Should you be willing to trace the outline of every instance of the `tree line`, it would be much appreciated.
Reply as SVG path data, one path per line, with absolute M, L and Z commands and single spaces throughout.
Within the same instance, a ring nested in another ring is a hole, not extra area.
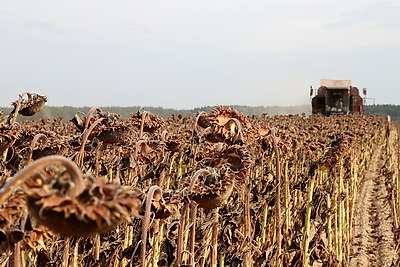
M 390 116 L 392 120 L 399 121 L 400 121 L 400 105 L 382 104 L 384 105 L 371 105 L 365 106 L 365 112 L 366 114 L 377 115 L 384 117 L 386 117 L 388 115 Z
M 120 114 L 124 118 L 130 117 L 133 114 L 145 110 L 153 114 L 163 118 L 167 118 L 173 115 L 194 116 L 201 111 L 209 112 L 216 106 L 205 106 L 193 109 L 171 109 L 159 107 L 142 107 L 138 106 L 126 107 L 118 107 L 114 106 L 112 107 L 98 107 L 103 111 L 111 112 Z M 44 118 L 52 119 L 57 118 L 62 118 L 64 121 L 72 119 L 77 113 L 86 114 L 92 107 L 85 106 L 81 107 L 63 106 L 59 107 L 55 106 L 44 106 L 38 113 L 31 117 L 18 116 L 18 120 L 22 121 L 27 120 L 36 120 Z M 229 106 L 246 115 L 259 115 L 267 113 L 268 115 L 289 114 L 303 113 L 307 114 L 311 112 L 311 108 L 306 105 L 302 106 L 283 107 L 275 106 L 269 107 L 259 106 L 255 107 L 236 105 Z M 0 108 L 3 114 L 3 117 L 7 117 L 13 109 L 10 107 Z
M 173 115 L 194 116 L 201 111 L 209 112 L 216 106 L 205 106 L 193 109 L 171 109 L 159 107 L 142 107 L 138 106 L 126 107 L 114 107 L 100 107 L 101 110 L 120 114 L 122 117 L 126 118 L 139 111 L 145 110 L 163 118 L 167 118 Z M 291 106 L 257 106 L 235 105 L 231 105 L 231 107 L 246 115 L 254 115 L 259 116 L 263 114 L 271 115 L 300 114 L 311 115 L 311 105 Z M 32 117 L 27 117 L 19 116 L 18 121 L 29 120 L 36 120 L 44 118 L 52 119 L 57 118 L 61 118 L 65 121 L 72 119 L 78 113 L 86 114 L 92 108 L 87 106 L 83 107 L 61 106 L 44 106 L 43 109 Z M 400 105 L 388 105 L 369 105 L 365 107 L 365 114 L 377 115 L 385 117 L 389 114 L 393 120 L 400 120 Z M 2 112 L 4 118 L 8 116 L 12 110 L 12 107 L 0 108 L 0 115 Z

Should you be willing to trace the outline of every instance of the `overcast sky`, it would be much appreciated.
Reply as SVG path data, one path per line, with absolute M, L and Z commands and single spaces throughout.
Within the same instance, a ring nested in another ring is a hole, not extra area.
M 309 86 L 318 87 L 321 79 L 349 79 L 360 89 L 367 87 L 369 98 L 374 98 L 377 104 L 400 104 L 400 1 L 364 0 L 284 0 L 280 1 L 250 0 L 148 0 L 144 1 L 128 0 L 63 1 L 20 0 L 16 1 L 0 1 L 0 106 L 7 106 L 18 97 L 18 93 L 28 91 L 46 95 L 50 106 L 158 106 L 167 108 L 188 109 L 209 105 L 287 106 L 309 104 Z

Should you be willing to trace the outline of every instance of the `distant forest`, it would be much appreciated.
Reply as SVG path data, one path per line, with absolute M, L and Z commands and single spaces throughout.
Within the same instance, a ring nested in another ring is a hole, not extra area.
M 145 110 L 163 118 L 167 118 L 174 114 L 176 115 L 189 116 L 195 116 L 200 111 L 204 111 L 208 112 L 215 107 L 208 106 L 187 110 L 168 109 L 160 107 L 145 107 L 133 106 L 131 107 L 99 107 L 101 110 L 120 114 L 121 116 L 126 118 L 139 111 Z M 31 117 L 18 116 L 18 120 L 35 120 L 45 118 L 53 119 L 59 117 L 65 120 L 70 120 L 78 113 L 82 113 L 86 114 L 93 107 L 78 107 L 64 106 L 60 107 L 50 106 L 44 106 L 40 112 Z M 260 106 L 256 107 L 233 105 L 229 105 L 232 107 L 246 115 L 260 115 L 266 113 L 269 115 L 294 114 L 301 113 L 310 114 L 311 109 L 308 105 L 300 106 L 281 107 L 277 106 L 268 107 Z M 6 117 L 12 111 L 12 107 L 4 108 L 0 108 L 0 112 L 3 111 L 3 116 Z
M 164 118 L 170 117 L 171 115 L 194 116 L 200 111 L 204 111 L 208 112 L 214 107 L 210 106 L 206 106 L 189 110 L 168 109 L 160 107 L 145 107 L 133 106 L 131 107 L 99 107 L 104 111 L 117 113 L 126 118 L 141 110 L 145 110 Z M 258 106 L 254 107 L 250 106 L 232 105 L 229 107 L 232 107 L 246 115 L 255 115 L 259 116 L 263 114 L 271 115 L 298 114 L 303 113 L 307 115 L 311 114 L 311 105 L 291 106 L 284 107 L 282 106 Z M 19 116 L 18 120 L 35 120 L 45 118 L 51 119 L 60 117 L 65 121 L 73 118 L 76 114 L 80 112 L 85 114 L 89 111 L 91 107 L 78 107 L 64 106 L 60 107 L 50 106 L 45 106 L 42 110 L 32 117 L 27 117 Z M 400 121 L 400 105 L 368 105 L 366 108 L 366 114 L 377 115 L 385 117 L 389 114 L 393 120 Z M 0 108 L 0 114 L 3 113 L 3 117 L 8 116 L 12 109 L 11 107 Z
M 366 114 L 377 115 L 385 117 L 388 115 L 390 116 L 392 120 L 400 121 L 400 105 L 393 105 L 386 104 L 382 105 L 370 105 L 366 106 Z

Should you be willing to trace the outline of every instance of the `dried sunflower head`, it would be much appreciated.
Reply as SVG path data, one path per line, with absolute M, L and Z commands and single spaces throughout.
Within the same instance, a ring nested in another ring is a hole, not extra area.
M 141 140 L 136 143 L 135 153 L 135 157 L 137 161 L 145 163 L 154 163 L 158 162 L 163 159 L 163 153 L 165 150 L 165 144 L 162 142 L 155 140 Z
M 121 125 L 107 126 L 103 125 L 99 126 L 98 132 L 96 136 L 99 140 L 107 144 L 113 144 L 122 143 L 125 139 L 125 138 L 129 136 L 130 131 L 129 127 L 125 125 Z
M 77 127 L 80 132 L 83 132 L 84 131 L 84 127 L 85 125 L 86 119 L 85 117 L 81 117 L 81 113 L 77 113 L 70 121 L 71 122 Z
M 126 125 L 122 119 L 120 114 L 108 112 L 104 112 L 97 108 L 92 108 L 89 112 L 87 116 L 80 117 L 80 114 L 76 114 L 72 120 L 71 118 L 71 122 L 82 132 L 96 121 L 97 125 L 92 131 L 88 138 L 91 139 L 94 137 L 105 143 L 110 144 L 120 143 L 123 142 L 130 132 L 128 125 Z M 92 114 L 97 111 L 96 115 Z
M 97 138 L 101 141 L 108 144 L 122 143 L 125 139 L 130 133 L 130 128 L 126 125 L 122 119 L 120 114 L 108 112 L 99 112 L 98 117 L 103 119 L 100 124 L 96 127 L 95 132 Z
M 42 157 L 53 155 L 62 155 L 67 152 L 68 148 L 68 143 L 64 141 L 55 141 L 57 142 L 41 145 L 40 145 L 32 151 L 32 159 L 35 160 Z
M 244 114 L 231 107 L 219 106 L 220 107 L 213 108 L 211 113 L 208 116 L 210 123 L 214 125 L 217 124 L 221 126 L 225 125 L 228 121 L 232 119 L 236 119 L 240 122 L 244 129 L 248 129 L 252 128 L 251 125 L 247 119 Z
M 319 168 L 324 169 L 330 169 L 337 164 L 341 158 L 349 152 L 349 148 L 350 144 L 347 138 L 342 136 L 336 138 L 329 143 L 327 147 L 323 150 L 322 156 L 320 158 L 317 163 Z
M 107 182 L 104 179 L 87 176 L 82 185 L 78 180 L 82 181 L 82 177 L 74 179 L 70 177 L 74 175 L 62 166 L 53 164 L 31 176 L 25 183 L 25 191 L 27 195 L 27 200 L 29 212 L 36 221 L 49 228 L 53 232 L 66 236 L 91 236 L 98 233 L 104 233 L 112 230 L 121 222 L 125 219 L 130 220 L 131 215 L 139 216 L 142 202 L 142 193 L 138 190 Z M 45 158 L 39 159 L 43 161 L 47 158 L 54 158 L 59 159 L 64 157 L 56 156 L 50 156 Z M 77 190 L 77 185 L 82 188 Z M 34 161 L 27 168 L 35 163 Z
M 202 113 L 198 115 L 197 120 L 197 124 L 203 127 L 203 126 L 210 125 L 203 134 L 206 140 L 210 142 L 225 142 L 229 144 L 243 144 L 248 140 L 247 136 L 249 132 L 253 131 L 251 125 L 243 114 L 239 112 L 232 108 L 221 106 L 220 107 L 214 108 L 210 114 L 206 114 Z M 199 121 L 206 121 L 203 123 L 199 123 Z
M 7 149 L 11 147 L 20 136 L 20 131 L 17 129 L 13 127 L 6 125 L 0 125 L 0 152 L 2 152 Z
M 191 177 L 191 181 L 184 184 L 187 189 L 185 190 L 187 193 L 189 198 L 197 203 L 199 208 L 208 209 L 212 209 L 221 206 L 225 201 L 231 194 L 233 190 L 236 178 L 236 174 L 226 165 L 224 165 L 217 169 L 215 168 L 208 168 L 199 170 Z
M 22 190 L 17 190 L 7 201 L 0 206 L 0 229 L 5 229 L 10 227 L 16 223 L 17 221 L 23 217 L 24 213 L 26 214 L 26 208 L 25 195 Z
M 18 113 L 24 116 L 32 116 L 38 112 L 44 106 L 47 101 L 47 97 L 46 96 L 42 96 L 38 94 L 34 93 L 34 94 L 27 93 L 28 97 L 28 100 L 23 99 L 21 103 L 20 109 Z M 12 102 L 12 104 L 14 106 L 14 110 L 11 112 L 13 113 L 15 112 L 18 104 L 18 101 Z
M 228 147 L 221 151 L 216 152 L 212 155 L 212 159 L 209 166 L 216 168 L 220 167 L 225 164 L 236 174 L 238 179 L 243 179 L 248 173 L 253 162 L 251 158 L 250 154 L 247 150 L 242 147 L 238 145 L 233 145 Z
M 152 205 L 151 210 L 154 214 L 154 218 L 157 219 L 163 219 L 167 218 L 178 211 L 179 208 L 181 203 L 181 199 L 180 194 L 171 190 L 167 190 L 162 192 L 162 196 L 157 198 L 157 199 L 152 201 Z
M 209 116 L 206 112 L 202 111 L 201 113 L 200 111 L 196 117 L 196 124 L 203 128 L 207 128 L 211 126 L 211 122 Z
M 166 151 L 175 152 L 177 152 L 181 150 L 185 141 L 185 138 L 181 135 L 179 135 L 169 136 L 168 131 L 163 131 L 161 135 L 161 140 L 165 145 L 165 147 Z
M 163 120 L 159 117 L 154 115 L 149 112 L 146 111 L 142 112 L 138 111 L 137 113 L 132 114 L 131 119 L 131 123 L 139 129 L 141 129 L 143 122 L 143 132 L 153 133 L 154 132 L 165 124 Z

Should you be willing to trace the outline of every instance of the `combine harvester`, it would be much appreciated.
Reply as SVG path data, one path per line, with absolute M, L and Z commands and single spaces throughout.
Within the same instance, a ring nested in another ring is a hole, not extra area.
M 364 113 L 364 102 L 362 97 L 360 96 L 358 88 L 351 85 L 351 80 L 331 80 L 321 79 L 321 84 L 317 91 L 315 92 L 311 85 L 310 87 L 310 96 L 312 99 L 312 114 L 322 114 L 328 116 L 334 114 L 343 114 Z M 366 95 L 366 90 L 364 87 L 363 92 L 365 98 Z

